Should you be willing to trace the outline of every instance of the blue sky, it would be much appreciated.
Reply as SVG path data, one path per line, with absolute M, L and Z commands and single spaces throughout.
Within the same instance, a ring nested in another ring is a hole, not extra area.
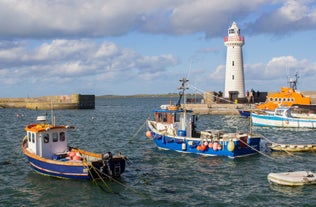
M 241 30 L 241 35 L 245 37 L 245 44 L 243 48 L 245 80 L 246 90 L 277 91 L 282 86 L 287 86 L 287 76 L 299 73 L 298 89 L 302 91 L 316 90 L 316 65 L 315 52 L 316 26 L 316 3 L 311 0 L 253 0 L 224 0 L 220 1 L 198 0 L 132 0 L 69 0 L 65 1 L 53 0 L 0 0 L 0 97 L 35 97 L 49 95 L 60 95 L 76 93 L 84 94 L 107 95 L 157 94 L 177 92 L 178 80 L 185 76 L 190 80 L 189 84 L 199 92 L 208 91 L 224 91 L 226 49 L 223 39 L 234 20 Z

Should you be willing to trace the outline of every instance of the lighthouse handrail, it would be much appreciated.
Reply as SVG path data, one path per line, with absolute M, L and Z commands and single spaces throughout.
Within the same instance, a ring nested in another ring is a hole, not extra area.
M 244 43 L 245 39 L 244 36 L 225 36 L 224 38 L 224 42 L 231 41 L 243 41 Z

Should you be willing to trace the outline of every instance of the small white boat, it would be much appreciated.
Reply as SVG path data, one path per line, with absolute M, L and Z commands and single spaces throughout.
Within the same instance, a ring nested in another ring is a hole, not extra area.
M 316 174 L 310 171 L 295 171 L 293 172 L 272 173 L 269 173 L 267 177 L 268 181 L 271 183 L 282 185 L 291 186 L 300 186 L 305 185 L 316 184 Z

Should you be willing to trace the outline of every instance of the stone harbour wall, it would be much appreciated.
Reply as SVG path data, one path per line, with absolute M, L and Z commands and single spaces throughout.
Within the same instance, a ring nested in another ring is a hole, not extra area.
M 72 94 L 70 95 L 48 96 L 44 96 L 36 98 L 0 98 L 0 108 L 25 108 L 35 110 L 66 109 L 95 109 L 95 95 L 86 95 L 76 94 Z

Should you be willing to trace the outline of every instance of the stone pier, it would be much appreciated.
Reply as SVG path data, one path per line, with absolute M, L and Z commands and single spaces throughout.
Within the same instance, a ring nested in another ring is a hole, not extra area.
M 56 110 L 61 109 L 95 109 L 95 95 L 89 95 L 73 94 L 71 95 L 48 96 L 44 96 L 36 98 L 0 98 L 0 108 L 25 108 L 35 110 L 48 110 L 52 109 Z

